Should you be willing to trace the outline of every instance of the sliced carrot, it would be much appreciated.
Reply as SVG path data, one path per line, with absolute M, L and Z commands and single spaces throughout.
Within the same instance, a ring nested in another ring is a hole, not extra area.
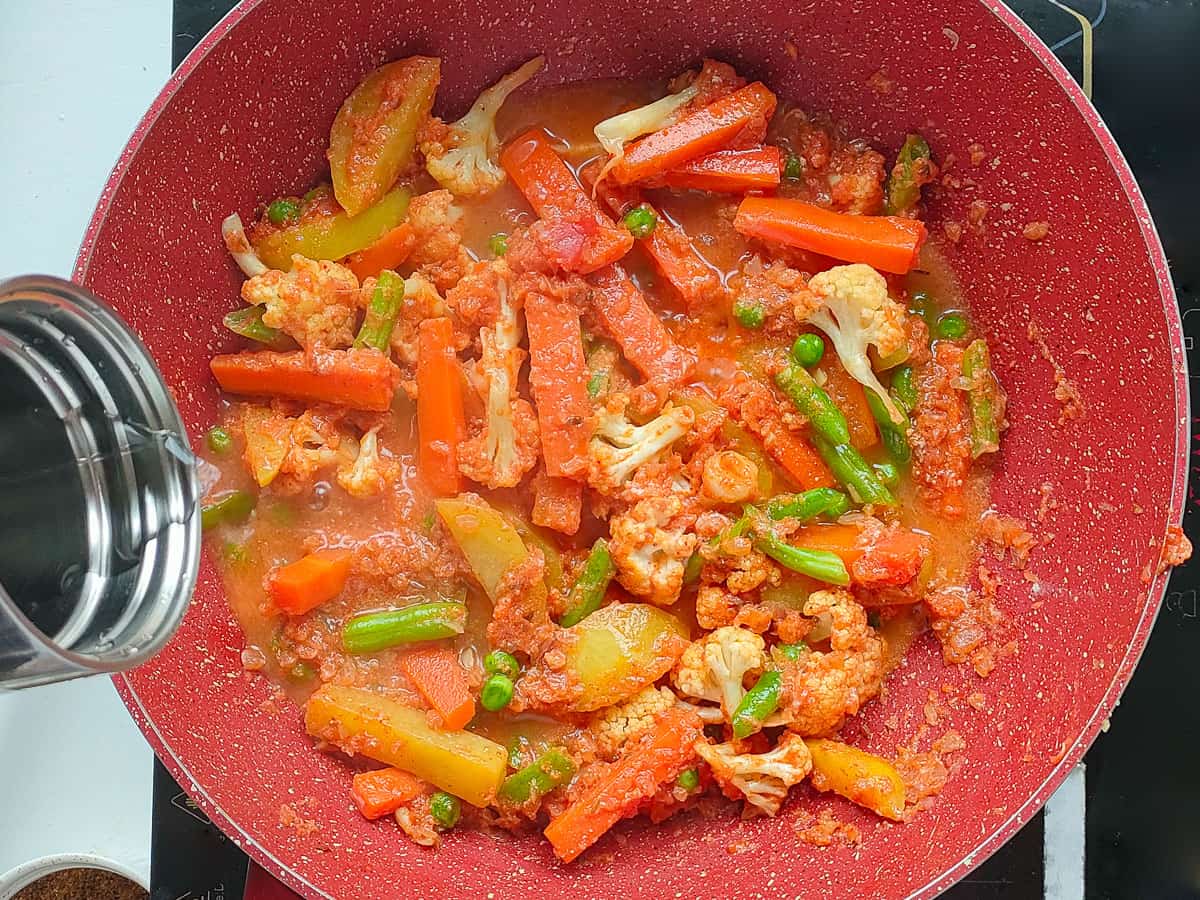
M 869 407 L 864 389 L 860 383 L 849 375 L 833 353 L 826 354 L 819 366 L 825 375 L 824 389 L 847 420 L 852 444 L 856 449 L 863 450 L 877 445 L 880 439 L 878 427 Z
M 347 257 L 345 263 L 360 281 L 372 276 L 376 276 L 385 269 L 395 269 L 407 259 L 415 247 L 416 237 L 414 230 L 409 223 L 404 222 L 387 232 L 372 245 Z
M 776 96 L 760 82 L 755 82 L 728 94 L 684 116 L 676 122 L 639 140 L 626 150 L 625 155 L 612 166 L 611 175 L 620 184 L 629 184 L 664 175 L 691 160 L 735 145 L 760 142 L 776 106 Z
M 927 234 L 924 224 L 916 219 L 886 216 L 867 216 L 838 213 L 797 200 L 774 197 L 746 197 L 740 204 L 734 220 L 734 227 L 745 236 L 799 248 L 849 262 L 864 263 L 885 272 L 905 274 L 915 266 L 918 254 Z
M 444 730 L 462 730 L 475 715 L 475 703 L 465 671 L 455 650 L 441 647 L 423 647 L 406 652 L 400 659 L 400 665 L 407 678 L 441 718 Z
M 285 397 L 344 406 L 369 411 L 383 412 L 390 408 L 393 396 L 401 378 L 400 371 L 385 354 L 370 348 L 341 350 L 321 350 L 286 352 L 262 351 L 214 356 L 210 363 L 210 369 L 221 388 L 229 393 Z
M 302 615 L 337 596 L 343 589 L 349 573 L 351 562 L 350 551 L 335 549 L 326 549 L 309 554 L 297 561 L 279 568 L 270 575 L 267 586 L 268 592 L 276 607 L 287 614 L 295 616 Z
M 588 279 L 593 289 L 589 294 L 593 309 L 602 326 L 611 338 L 616 341 L 626 359 L 648 379 L 669 383 L 681 382 L 696 362 L 694 356 L 674 340 L 662 321 L 650 308 L 641 292 L 623 270 L 615 265 L 591 274 Z
M 546 243 L 558 251 L 556 262 L 569 271 L 584 274 L 595 271 L 623 257 L 632 248 L 633 238 L 627 230 L 618 226 L 603 213 L 581 186 L 565 163 L 553 149 L 545 132 L 537 129 L 525 133 L 506 146 L 500 157 L 501 164 L 546 226 L 543 234 Z
M 525 312 L 530 354 L 530 382 L 536 403 L 544 462 L 547 473 L 554 477 L 585 477 L 588 469 L 588 444 L 594 425 L 593 409 L 587 393 L 588 369 L 584 351 L 579 312 L 576 308 L 539 293 L 530 291 L 525 297 Z
M 425 782 L 400 769 L 390 767 L 354 774 L 352 785 L 352 798 L 357 808 L 365 818 L 374 819 L 393 813 L 402 806 L 425 792 Z
M 806 489 L 835 486 L 836 482 L 832 474 L 815 449 L 802 437 L 789 429 L 780 417 L 779 406 L 771 389 L 756 380 L 742 378 L 734 382 L 722 395 L 722 402 L 734 418 L 761 442 L 767 452 L 799 487 Z
M 696 759 L 694 744 L 702 735 L 700 720 L 695 713 L 672 707 L 657 714 L 652 727 L 624 746 L 618 759 L 612 763 L 592 763 L 605 768 L 602 774 L 588 785 L 543 831 L 557 855 L 564 862 L 571 862 L 621 819 L 636 812 L 641 803 L 655 794 L 661 784 L 675 778 Z
M 661 182 L 668 187 L 727 193 L 773 190 L 780 183 L 783 160 L 780 148 L 773 146 L 762 146 L 743 150 L 722 150 L 690 161 L 664 175 Z
M 680 295 L 691 312 L 720 306 L 725 290 L 717 270 L 703 259 L 685 232 L 658 209 L 652 208 L 656 214 L 657 224 L 649 236 L 638 240 L 659 273 Z M 619 185 L 607 180 L 595 187 L 596 198 L 618 219 L 634 207 L 644 203 L 641 193 L 636 187 Z M 585 185 L 592 186 L 603 164 L 598 160 L 581 171 L 580 175 Z
M 580 527 L 582 508 L 582 483 L 573 479 L 548 476 L 543 469 L 533 479 L 534 502 L 531 517 L 534 524 L 553 529 L 565 534 L 575 534 Z
M 811 526 L 799 530 L 790 540 L 795 546 L 832 552 L 841 557 L 848 569 L 853 583 L 865 587 L 876 588 L 905 585 L 917 577 L 930 551 L 930 538 L 926 535 L 901 528 L 866 528 L 855 525 L 832 524 Z
M 462 391 L 462 373 L 453 342 L 453 324 L 449 318 L 441 317 L 423 320 L 418 327 L 418 356 L 416 376 L 418 393 L 417 414 L 420 470 L 428 486 L 437 496 L 451 496 L 459 493 L 461 482 L 457 461 L 457 448 L 464 438 L 466 430 Z

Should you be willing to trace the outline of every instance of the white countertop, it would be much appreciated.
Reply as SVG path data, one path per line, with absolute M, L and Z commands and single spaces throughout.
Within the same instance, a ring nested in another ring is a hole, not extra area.
M 170 73 L 171 3 L 167 0 L 0 0 L 0 196 L 5 198 L 6 214 L 0 218 L 0 278 L 38 272 L 68 277 L 88 219 L 111 168 L 132 129 Z M 0 695 L 0 875 L 28 860 L 63 853 L 93 853 L 119 863 L 148 886 L 153 756 L 107 679 L 94 678 Z

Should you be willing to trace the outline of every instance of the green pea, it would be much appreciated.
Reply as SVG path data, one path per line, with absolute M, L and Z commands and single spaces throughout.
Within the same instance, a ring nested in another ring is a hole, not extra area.
M 733 310 L 734 318 L 744 327 L 750 329 L 758 329 L 762 327 L 765 320 L 765 310 L 761 303 L 739 299 L 734 305 Z
M 883 483 L 887 485 L 893 485 L 897 483 L 899 479 L 899 471 L 897 467 L 894 463 L 887 461 L 873 464 L 873 468 L 876 474 Z
M 920 316 L 925 319 L 927 324 L 931 324 L 930 317 L 935 313 L 935 306 L 931 297 L 925 290 L 918 290 L 911 294 L 909 300 L 908 311 L 912 314 Z
M 488 244 L 489 249 L 493 256 L 498 257 L 504 256 L 507 252 L 508 248 L 508 235 L 503 232 L 497 232 L 489 237 Z
M 281 225 L 292 222 L 299 218 L 300 212 L 300 206 L 292 199 L 277 199 L 267 207 L 267 217 L 272 224 Z
M 219 454 L 225 454 L 233 447 L 232 437 L 226 429 L 220 426 L 215 426 L 207 432 L 206 441 L 209 448 L 212 452 Z
M 492 674 L 487 678 L 482 687 L 480 701 L 484 708 L 490 711 L 498 711 L 508 706 L 512 699 L 514 691 L 514 684 L 511 678 L 503 674 Z
M 630 210 L 624 217 L 623 222 L 625 226 L 634 237 L 640 239 L 646 238 L 652 234 L 657 224 L 657 215 L 653 209 L 644 204 Z
M 224 559 L 231 564 L 238 564 L 245 563 L 249 557 L 246 547 L 242 544 L 230 541 L 226 541 L 221 550 Z
M 966 319 L 962 314 L 954 312 L 948 312 L 939 317 L 934 327 L 935 337 L 942 339 L 956 340 L 964 337 L 968 329 L 968 324 Z
M 689 792 L 695 791 L 699 785 L 699 774 L 697 768 L 689 768 L 681 773 L 676 780 L 676 784 L 680 787 Z
M 503 650 L 493 650 L 486 655 L 483 662 L 484 670 L 490 675 L 502 675 L 514 680 L 518 677 L 520 670 L 519 661 L 511 654 Z
M 794 181 L 798 180 L 803 176 L 804 168 L 804 162 L 800 157 L 794 154 L 789 154 L 786 159 L 783 171 L 783 175 L 785 179 Z
M 809 651 L 807 644 L 803 641 L 790 644 L 778 644 L 775 648 L 778 654 L 791 661 L 796 661 Z
M 439 826 L 443 829 L 452 829 L 457 823 L 461 815 L 461 804 L 457 797 L 442 791 L 437 791 L 430 797 L 430 813 Z
M 818 364 L 823 357 L 825 350 L 824 340 L 818 335 L 814 333 L 803 333 L 796 338 L 791 350 L 791 354 L 794 361 L 800 365 L 809 368 Z
M 305 662 L 297 662 L 288 672 L 288 676 L 292 681 L 303 682 L 311 680 L 317 674 L 315 669 L 309 664 Z

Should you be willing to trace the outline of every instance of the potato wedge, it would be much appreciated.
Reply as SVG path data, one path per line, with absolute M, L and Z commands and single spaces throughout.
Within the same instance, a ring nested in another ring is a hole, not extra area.
M 512 566 L 525 560 L 527 549 L 518 532 L 504 515 L 482 501 L 470 501 L 454 498 L 435 500 L 435 509 L 445 526 L 457 543 L 474 575 L 490 598 L 494 601 L 504 572 Z
M 507 770 L 507 749 L 501 745 L 468 731 L 440 731 L 430 727 L 425 711 L 408 708 L 393 700 L 363 689 L 325 684 L 310 697 L 305 708 L 305 728 L 311 736 L 327 741 L 348 753 L 358 753 L 408 772 L 476 806 L 483 807 L 493 800 Z
M 418 130 L 430 112 L 440 78 L 440 59 L 415 56 L 384 65 L 368 75 L 344 101 L 331 128 L 328 154 L 335 197 L 349 215 L 355 216 L 381 199 L 395 184 L 397 179 L 413 162 Z
M 669 671 L 688 644 L 687 627 L 674 616 L 654 606 L 635 603 L 616 603 L 598 610 L 568 630 L 576 639 L 570 642 L 567 651 L 567 669 L 573 670 L 583 688 L 582 694 L 571 703 L 571 710 L 590 711 L 625 700 Z
M 825 739 L 805 739 L 811 755 L 813 767 L 811 783 L 817 790 L 834 792 L 889 819 L 899 820 L 904 810 L 905 790 L 903 781 L 893 765 L 881 757 L 837 741 Z

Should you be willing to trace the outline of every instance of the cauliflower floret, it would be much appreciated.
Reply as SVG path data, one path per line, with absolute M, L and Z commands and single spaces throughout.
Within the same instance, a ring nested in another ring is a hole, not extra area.
M 354 338 L 358 312 L 358 280 L 350 269 L 335 262 L 311 260 L 297 254 L 293 256 L 291 271 L 268 270 L 247 280 L 240 289 L 243 299 L 250 304 L 266 306 L 261 320 L 266 325 L 283 330 L 307 350 L 317 347 L 337 349 L 350 346 Z
M 423 793 L 395 811 L 394 816 L 396 822 L 409 838 L 419 845 L 427 847 L 440 847 L 441 838 L 436 821 L 431 814 L 430 793 Z
M 744 681 L 747 675 L 762 672 L 767 662 L 764 639 L 750 630 L 732 626 L 719 628 L 689 646 L 680 659 L 673 673 L 673 680 L 679 691 L 687 696 L 720 704 L 728 722 L 746 692 Z
M 805 737 L 829 734 L 841 726 L 846 716 L 856 714 L 864 703 L 877 695 L 882 687 L 884 644 L 868 623 L 865 611 L 846 590 L 836 589 L 815 592 L 805 601 L 804 614 L 809 617 L 830 616 L 830 652 L 805 652 L 798 661 L 781 663 L 783 678 L 780 709 L 790 721 L 789 729 Z
M 596 744 L 597 751 L 604 758 L 612 759 L 623 744 L 651 727 L 656 714 L 675 705 L 676 697 L 668 687 L 656 688 L 652 684 L 624 702 L 604 709 L 593 718 L 589 727 Z
M 622 156 L 626 144 L 642 136 L 658 130 L 675 121 L 677 115 L 699 92 L 699 87 L 694 83 L 676 93 L 669 94 L 651 103 L 616 115 L 602 121 L 595 126 L 594 132 L 602 147 L 616 160 Z
M 518 380 L 525 353 L 519 346 L 522 334 L 513 291 L 507 279 L 501 275 L 496 282 L 498 304 L 494 325 L 480 329 L 481 357 L 474 369 L 483 384 L 481 395 L 485 404 L 485 418 L 482 430 L 459 446 L 459 468 L 465 475 L 490 488 L 515 486 L 536 463 L 540 447 L 536 415 L 528 401 L 518 397 Z
M 661 606 L 670 605 L 676 601 L 682 588 L 686 563 L 695 549 L 698 538 L 688 530 L 695 517 L 685 512 L 685 504 L 679 496 L 673 494 L 640 500 L 626 511 L 611 518 L 609 548 L 616 570 L 616 577 L 622 586 L 632 594 Z
M 728 792 L 744 797 L 748 804 L 771 817 L 777 814 L 790 788 L 808 776 L 812 770 L 811 755 L 803 739 L 794 734 L 789 733 L 784 735 L 773 750 L 762 754 L 739 753 L 732 743 L 712 745 L 702 739 L 695 744 L 695 750 L 709 765 L 716 781 Z
M 378 440 L 379 425 L 366 432 L 359 442 L 352 461 L 345 461 L 338 467 L 337 480 L 340 486 L 354 497 L 363 498 L 376 495 L 397 478 L 400 468 L 398 461 L 388 454 L 383 456 Z
M 745 455 L 733 450 L 721 450 L 709 456 L 704 463 L 702 473 L 702 489 L 705 497 L 718 503 L 733 504 L 740 503 L 750 500 L 758 489 L 758 466 Z
M 467 114 L 450 126 L 434 140 L 421 139 L 421 149 L 426 158 L 426 168 L 439 184 L 459 196 L 473 196 L 487 194 L 495 190 L 505 180 L 505 174 L 495 160 L 499 142 L 495 127 L 496 116 L 509 95 L 533 77 L 544 66 L 545 58 L 538 55 L 481 93 Z
M 823 330 L 833 342 L 840 360 L 848 373 L 867 389 L 873 391 L 883 403 L 894 422 L 903 423 L 905 418 L 875 375 L 868 354 L 868 347 L 873 344 L 881 357 L 889 356 L 903 347 L 906 340 L 904 307 L 889 298 L 885 278 L 868 265 L 857 264 L 838 266 L 813 276 L 807 285 L 822 305 L 814 311 L 807 302 L 798 302 L 794 311 L 797 319 L 804 319 Z
M 308 486 L 318 471 L 348 462 L 346 444 L 339 417 L 311 410 L 296 417 L 288 416 L 276 408 L 259 405 L 248 405 L 242 409 L 238 419 L 245 441 L 244 458 L 250 473 L 261 487 L 272 485 L 275 491 L 282 494 L 294 494 Z
M 222 221 L 221 229 L 224 242 L 231 255 L 239 267 L 247 277 L 253 277 L 268 272 L 269 268 L 256 254 L 245 232 L 243 223 L 238 213 L 233 213 Z
M 598 411 L 596 431 L 588 446 L 591 468 L 588 480 L 592 487 L 603 493 L 615 493 L 644 463 L 657 458 L 682 436 L 688 433 L 695 421 L 695 414 L 690 407 L 666 405 L 657 417 L 642 426 L 635 426 L 626 418 L 625 411 L 629 397 L 622 395 L 613 395 Z
M 454 204 L 454 196 L 448 190 L 435 190 L 412 198 L 408 206 L 407 221 L 414 231 L 415 243 L 407 263 L 430 279 L 439 291 L 446 291 L 454 285 L 470 265 L 471 257 L 462 245 L 463 231 L 463 210 Z

